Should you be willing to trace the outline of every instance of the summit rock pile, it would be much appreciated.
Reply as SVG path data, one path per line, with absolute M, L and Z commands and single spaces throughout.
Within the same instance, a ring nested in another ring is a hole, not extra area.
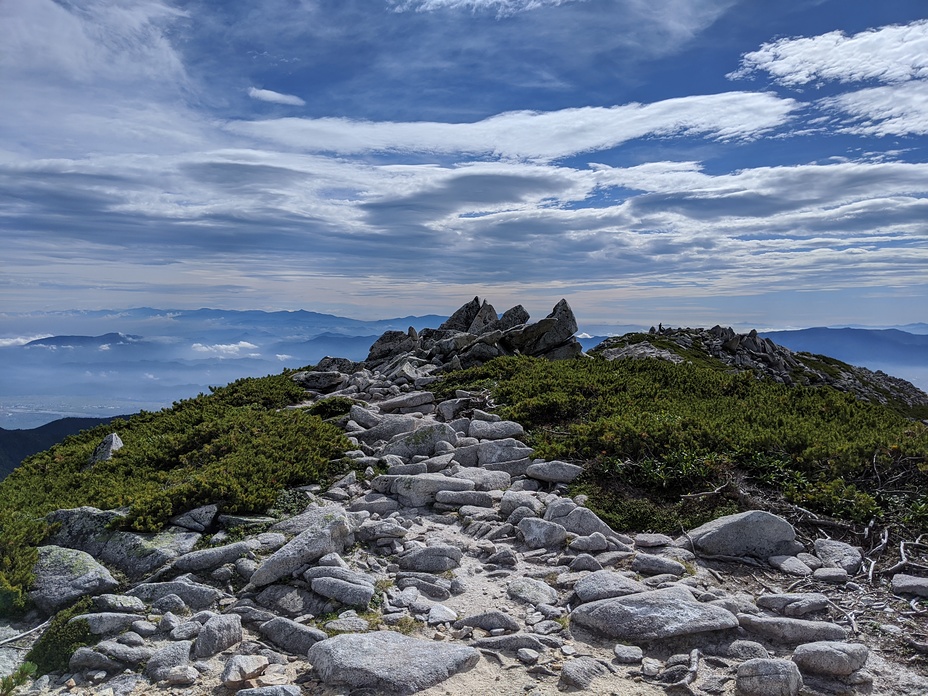
M 520 304 L 498 316 L 492 305 L 475 297 L 472 301 L 462 306 L 437 329 L 425 329 L 420 332 L 411 329 L 406 333 L 399 331 L 387 331 L 373 345 L 363 367 L 389 372 L 392 365 L 403 360 L 413 360 L 453 369 L 472 367 L 502 355 L 523 355 L 545 357 L 551 359 L 563 359 L 578 356 L 583 350 L 574 336 L 578 328 L 574 314 L 566 300 L 561 300 L 547 317 L 535 323 L 529 323 L 529 314 Z
M 471 304 L 440 340 L 461 340 L 458 352 L 440 352 L 432 338 L 409 337 L 403 347 L 377 353 L 374 368 L 332 359 L 293 377 L 307 388 L 304 409 L 337 395 L 353 400 L 350 412 L 337 420 L 352 441 L 350 473 L 326 488 L 314 484 L 288 492 L 299 503 L 297 514 L 272 519 L 221 515 L 214 504 L 178 516 L 157 536 L 111 531 L 108 523 L 123 513 L 83 508 L 52 513 L 62 525 L 40 552 L 35 591 L 52 612 L 56 596 L 92 595 L 92 610 L 79 618 L 101 641 L 73 652 L 67 672 L 49 675 L 32 684 L 33 694 L 296 696 L 300 694 L 553 694 L 565 692 L 646 696 L 653 694 L 796 696 L 803 694 L 928 694 L 928 680 L 908 668 L 886 641 L 911 630 L 918 616 L 892 610 L 928 593 L 924 578 L 897 574 L 891 582 L 865 587 L 861 550 L 825 537 L 804 543 L 786 520 L 758 509 L 724 517 L 673 537 L 613 530 L 578 497 L 568 497 L 568 485 L 584 472 L 577 464 L 536 458 L 521 425 L 494 414 L 483 394 L 462 391 L 443 401 L 426 389 L 442 366 L 473 352 L 483 306 Z M 569 343 L 570 309 L 564 304 L 542 331 L 520 321 L 483 346 L 499 346 L 514 327 L 535 337 L 524 345 L 554 356 Z M 855 608 L 871 606 L 875 632 L 862 632 Z

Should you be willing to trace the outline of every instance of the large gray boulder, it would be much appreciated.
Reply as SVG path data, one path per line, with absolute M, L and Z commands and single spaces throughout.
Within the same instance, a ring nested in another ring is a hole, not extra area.
M 574 587 L 574 592 L 580 603 L 585 603 L 605 599 L 650 591 L 651 588 L 636 580 L 611 570 L 600 570 L 592 572 L 579 580 Z
M 383 417 L 380 422 L 363 431 L 350 433 L 363 443 L 372 444 L 381 440 L 388 441 L 401 434 L 412 432 L 422 420 L 409 415 L 390 414 Z
M 109 592 L 119 585 L 108 570 L 87 553 L 82 551 L 55 546 L 43 546 L 38 549 L 39 558 L 33 570 L 35 578 L 32 590 L 28 596 L 43 613 L 50 614 L 72 603 L 83 595 L 97 595 Z
M 279 648 L 291 654 L 305 656 L 309 649 L 315 644 L 326 639 L 327 635 L 320 629 L 304 625 L 283 617 L 277 617 L 262 624 L 258 630 L 262 636 Z
M 201 535 L 195 532 L 164 532 L 156 534 L 140 534 L 112 530 L 113 523 L 126 517 L 126 513 L 119 511 L 105 511 L 92 507 L 56 510 L 45 517 L 50 524 L 58 526 L 57 531 L 46 540 L 48 544 L 84 551 L 105 564 L 121 571 L 134 580 L 145 576 L 181 555 L 191 552 Z
M 556 604 L 558 597 L 558 593 L 553 587 L 539 580 L 525 577 L 519 577 L 512 580 L 507 587 L 507 594 L 512 598 L 532 605 L 545 604 Z
M 457 644 L 418 639 L 390 631 L 381 631 L 367 634 L 344 634 L 317 643 L 309 649 L 308 658 L 318 676 L 328 685 L 342 685 L 375 690 L 379 693 L 412 694 L 437 684 L 459 672 L 473 667 L 480 660 L 480 653 L 475 649 Z
M 384 455 L 396 455 L 408 460 L 415 456 L 423 456 L 430 457 L 436 454 L 435 447 L 440 442 L 445 442 L 454 445 L 457 441 L 457 433 L 448 423 L 432 423 L 427 425 L 423 425 L 410 432 L 394 436 L 384 447 L 382 453 Z
M 797 542 L 794 528 L 785 519 L 764 511 L 752 510 L 745 512 L 721 517 L 690 531 L 688 535 L 677 539 L 676 543 L 681 546 L 688 547 L 692 544 L 694 552 L 705 555 L 740 556 L 748 556 L 765 560 L 771 556 L 784 555 L 793 555 L 804 550 L 801 544 Z
M 262 562 L 251 577 L 248 583 L 255 587 L 263 587 L 291 574 L 303 566 L 309 564 L 330 553 L 341 553 L 347 545 L 354 543 L 354 538 L 345 519 L 337 517 L 322 528 L 312 527 L 301 533 Z
M 217 615 L 209 618 L 200 631 L 194 645 L 194 653 L 199 658 L 205 658 L 210 657 L 241 642 L 243 638 L 241 618 L 238 614 L 230 613 L 231 614 Z
M 722 608 L 697 602 L 687 589 L 675 586 L 667 588 L 595 601 L 578 606 L 571 614 L 571 622 L 611 638 L 635 643 L 706 632 L 723 630 L 738 627 L 738 621 L 734 615 Z
M 458 567 L 463 556 L 463 552 L 459 549 L 451 546 L 436 545 L 422 548 L 413 549 L 398 558 L 398 562 L 400 569 L 408 571 L 430 573 L 441 573 Z
M 156 651 L 146 665 L 145 674 L 154 682 L 165 680 L 173 668 L 189 664 L 191 650 L 193 643 L 187 639 L 167 644 Z
M 578 329 L 575 317 L 568 303 L 562 298 L 547 317 L 533 324 L 526 324 L 512 328 L 505 332 L 501 342 L 510 349 L 529 355 L 541 355 L 556 349 L 571 341 L 573 335 Z
M 122 448 L 124 444 L 117 433 L 110 433 L 97 445 L 92 454 L 89 461 L 91 465 L 98 462 L 110 460 L 115 452 Z
M 232 543 L 227 545 L 194 551 L 177 558 L 174 563 L 174 569 L 184 572 L 197 572 L 215 568 L 221 565 L 233 562 L 239 558 L 249 555 L 261 545 L 255 540 L 249 540 Z
M 300 514 L 285 519 L 273 525 L 269 531 L 281 533 L 287 535 L 297 535 L 310 530 L 318 532 L 323 530 L 330 524 L 336 520 L 343 520 L 347 523 L 349 519 L 345 509 L 341 505 L 335 504 L 322 505 L 317 503 L 311 503 Z
M 891 582 L 892 592 L 896 594 L 906 594 L 924 597 L 928 597 L 928 578 L 899 573 L 893 576 Z
M 393 494 L 402 506 L 411 507 L 422 507 L 434 503 L 436 495 L 439 491 L 470 491 L 475 489 L 475 483 L 471 480 L 446 476 L 440 473 L 425 473 L 413 475 L 382 475 L 373 480 L 371 484 L 373 489 L 378 492 Z
M 168 595 L 174 594 L 181 598 L 188 607 L 195 610 L 204 609 L 210 606 L 224 596 L 222 592 L 212 587 L 191 581 L 176 580 L 167 582 L 144 583 L 140 584 L 125 593 L 130 596 L 136 597 L 147 603 L 151 603 Z
M 337 605 L 332 601 L 314 592 L 308 591 L 302 588 L 283 584 L 272 584 L 264 588 L 258 595 L 255 600 L 259 605 L 276 614 L 293 617 L 309 614 L 318 615 L 333 611 Z

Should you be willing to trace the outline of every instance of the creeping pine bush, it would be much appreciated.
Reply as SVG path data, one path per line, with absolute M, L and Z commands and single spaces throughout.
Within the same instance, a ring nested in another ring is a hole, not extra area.
M 444 377 L 439 387 L 440 395 L 452 395 L 456 389 L 490 388 L 501 416 L 522 422 L 539 457 L 584 461 L 588 471 L 576 486 L 591 494 L 590 505 L 620 528 L 653 528 L 676 533 L 684 521 L 705 520 L 724 512 L 688 501 L 680 502 L 680 495 L 718 487 L 734 474 L 743 474 L 783 492 L 791 501 L 816 511 L 859 522 L 887 513 L 910 520 L 924 520 L 924 493 L 928 478 L 928 428 L 888 406 L 867 402 L 827 387 L 792 387 L 754 377 L 751 373 L 731 374 L 707 362 L 674 364 L 658 359 L 610 361 L 597 357 L 554 362 L 522 357 L 506 357 Z M 911 493 L 887 495 L 880 490 L 880 481 L 907 466 Z
M 205 504 L 216 503 L 224 513 L 260 513 L 273 505 L 283 489 L 307 483 L 324 482 L 336 474 L 328 464 L 350 447 L 340 430 L 303 410 L 283 408 L 302 399 L 305 391 L 285 375 L 239 380 L 156 413 L 146 412 L 74 435 L 51 449 L 28 458 L 0 484 L 0 613 L 23 608 L 36 557 L 35 548 L 48 531 L 43 516 L 56 509 L 92 506 L 104 509 L 127 507 L 130 511 L 125 523 L 134 530 L 146 532 L 158 531 L 169 517 Z M 116 431 L 125 444 L 110 460 L 88 465 L 94 448 L 108 433 Z
M 72 606 L 57 613 L 41 637 L 27 654 L 25 659 L 35 664 L 40 675 L 56 672 L 66 672 L 71 655 L 79 648 L 96 644 L 99 638 L 90 632 L 88 622 L 81 620 L 71 622 L 72 618 L 88 613 L 91 606 L 91 597 L 84 597 Z

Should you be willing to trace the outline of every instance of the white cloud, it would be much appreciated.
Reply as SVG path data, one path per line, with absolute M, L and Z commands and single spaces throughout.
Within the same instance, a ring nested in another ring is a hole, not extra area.
M 548 7 L 554 7 L 573 2 L 583 2 L 587 0 L 388 0 L 397 12 L 410 11 L 428 12 L 440 10 L 465 10 L 474 12 L 483 11 L 490 11 L 502 16 Z
M 293 358 L 293 356 L 288 354 L 275 354 L 276 359 L 279 361 L 285 361 Z
M 744 55 L 739 69 L 728 76 L 733 79 L 745 77 L 760 71 L 767 72 L 777 82 L 784 85 L 795 86 L 828 81 L 849 82 L 872 80 L 889 83 L 928 78 L 928 19 L 904 25 L 893 25 L 866 31 L 850 36 L 838 31 L 811 37 L 787 38 L 763 44 L 759 50 Z
M 505 112 L 474 123 L 409 122 L 379 122 L 332 118 L 310 119 L 291 118 L 231 122 L 225 127 L 232 132 L 267 140 L 302 150 L 343 154 L 360 154 L 370 152 L 412 152 L 488 154 L 505 158 L 528 159 L 555 159 L 585 152 L 610 149 L 630 140 L 645 137 L 702 136 L 718 140 L 750 140 L 783 125 L 800 106 L 795 100 L 781 98 L 769 93 L 729 92 L 719 94 L 681 97 L 648 104 L 634 103 L 610 107 L 581 107 L 548 112 L 525 111 Z
M 16 346 L 22 346 L 35 340 L 51 337 L 51 334 L 40 334 L 40 335 L 20 337 L 16 337 L 0 338 L 0 348 Z
M 867 135 L 883 136 L 894 135 L 928 135 L 928 81 L 916 81 L 902 84 L 877 87 L 857 91 L 822 100 L 819 104 L 826 109 L 838 111 L 849 117 L 842 128 L 844 132 Z
M 307 103 L 302 99 L 294 95 L 285 94 L 270 90 L 260 89 L 251 86 L 248 91 L 248 95 L 254 99 L 262 101 L 280 104 L 298 106 L 303 106 Z
M 196 343 L 191 346 L 194 351 L 204 353 L 209 353 L 223 357 L 239 357 L 243 351 L 256 349 L 258 346 L 246 341 L 239 341 L 238 343 L 230 344 L 219 344 L 205 345 L 200 343 Z

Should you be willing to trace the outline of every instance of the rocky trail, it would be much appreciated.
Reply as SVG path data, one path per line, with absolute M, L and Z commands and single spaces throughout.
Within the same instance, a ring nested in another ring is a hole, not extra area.
M 23 691 L 34 694 L 295 696 L 301 694 L 614 694 L 623 696 L 661 694 L 784 696 L 803 694 L 927 694 L 928 679 L 909 662 L 917 652 L 909 637 L 925 630 L 928 579 L 900 573 L 869 582 L 860 549 L 825 537 L 802 543 L 787 520 L 759 509 L 721 518 L 673 539 L 660 534 L 619 534 L 566 490 L 583 469 L 572 463 L 535 459 L 520 424 L 496 417 L 484 394 L 463 392 L 441 402 L 427 389 L 445 364 L 467 362 L 507 350 L 506 326 L 472 334 L 480 304 L 451 319 L 467 327 L 438 329 L 448 334 L 388 336 L 372 349 L 373 363 L 361 366 L 334 359 L 293 377 L 308 389 L 304 408 L 334 395 L 355 401 L 341 423 L 354 443 L 352 472 L 330 487 L 308 486 L 289 492 L 297 513 L 275 519 L 222 515 L 212 505 L 175 517 L 167 531 L 153 535 L 111 530 L 108 524 L 123 512 L 81 508 L 52 513 L 60 528 L 41 550 L 33 599 L 46 615 L 84 595 L 93 595 L 93 611 L 81 617 L 102 641 L 74 652 L 66 673 L 44 676 Z M 514 326 L 538 352 L 573 354 L 570 308 L 558 307 L 542 331 L 519 315 Z M 40 631 L 0 646 L 19 658 Z M 0 640 L 34 628 L 42 619 L 4 628 Z

